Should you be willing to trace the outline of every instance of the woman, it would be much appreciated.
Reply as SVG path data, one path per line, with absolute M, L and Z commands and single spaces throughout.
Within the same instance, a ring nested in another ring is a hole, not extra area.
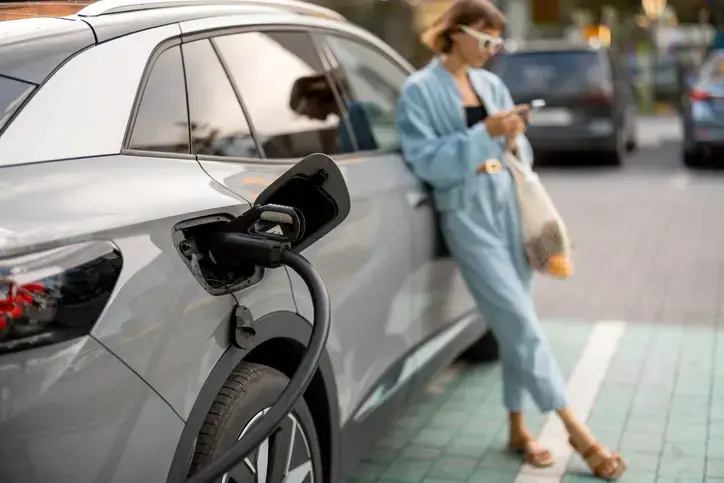
M 522 411 L 524 392 L 528 392 L 542 412 L 555 411 L 563 421 L 572 446 L 581 453 L 596 476 L 607 479 L 618 479 L 627 467 L 619 455 L 598 444 L 589 429 L 568 407 L 564 391 L 564 380 L 547 344 L 533 306 L 530 287 L 532 272 L 524 254 L 514 181 L 505 164 L 503 153 L 507 144 L 522 160 L 532 161 L 532 150 L 524 135 L 526 106 L 514 106 L 509 91 L 498 77 L 479 68 L 502 46 L 501 32 L 505 24 L 504 15 L 487 0 L 456 0 L 423 36 L 423 41 L 438 55 L 431 63 L 408 79 L 399 102 L 397 122 L 404 156 L 416 174 L 433 187 L 436 205 L 441 214 L 442 229 L 451 252 L 458 261 L 467 284 L 487 322 L 499 342 L 504 377 L 504 402 L 509 412 L 510 433 L 509 448 L 524 455 L 526 462 L 541 468 L 554 464 L 553 454 L 539 443 L 526 427 Z

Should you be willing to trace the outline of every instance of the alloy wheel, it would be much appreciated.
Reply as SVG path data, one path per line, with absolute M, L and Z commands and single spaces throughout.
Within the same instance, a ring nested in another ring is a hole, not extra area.
M 244 461 L 222 477 L 221 483 L 314 483 L 315 479 L 311 449 L 304 429 L 294 414 L 290 414 L 284 419 L 275 433 L 267 439 L 248 457 Z M 270 409 L 266 408 L 255 415 L 247 424 L 241 433 L 239 439 Z

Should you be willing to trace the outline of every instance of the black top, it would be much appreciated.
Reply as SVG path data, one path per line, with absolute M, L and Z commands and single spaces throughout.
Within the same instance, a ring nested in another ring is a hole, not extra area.
M 477 123 L 483 121 L 488 115 L 487 111 L 482 104 L 478 106 L 465 106 L 466 119 L 468 127 L 471 127 Z

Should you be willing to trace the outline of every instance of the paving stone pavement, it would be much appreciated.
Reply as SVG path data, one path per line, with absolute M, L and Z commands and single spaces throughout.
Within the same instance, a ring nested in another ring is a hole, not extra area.
M 724 393 L 724 331 L 714 326 L 641 324 L 627 324 L 587 421 L 601 442 L 622 452 L 630 467 L 621 482 L 682 483 L 724 483 Z M 398 418 L 387 435 L 365 459 L 353 477 L 347 479 L 347 483 L 439 483 L 448 482 L 513 483 L 521 467 L 521 459 L 504 451 L 508 433 L 502 404 L 500 368 L 497 364 L 463 368 L 449 383 L 445 391 L 419 395 L 410 409 Z M 593 326 L 572 321 L 547 321 L 543 325 L 565 375 L 569 377 L 581 356 Z M 595 482 L 580 456 L 574 455 L 561 479 L 549 480 L 542 477 L 538 481 Z M 539 432 L 545 420 L 529 403 L 526 415 L 532 430 Z
M 724 483 L 724 175 L 719 172 L 688 172 L 681 167 L 677 129 L 670 120 L 657 120 L 657 133 L 620 169 L 558 167 L 538 170 L 571 229 L 576 243 L 576 275 L 568 282 L 539 278 L 534 286 L 536 304 L 551 344 L 566 377 L 570 376 L 580 358 L 596 321 L 625 320 L 625 327 L 587 420 L 601 442 L 621 451 L 630 466 L 621 482 L 662 483 Z M 454 375 L 443 390 L 420 395 L 393 426 L 348 482 L 403 483 L 514 483 L 521 468 L 521 460 L 503 451 L 507 437 L 499 365 L 465 367 Z M 532 479 L 526 481 L 578 483 L 595 481 L 579 456 L 572 456 L 562 477 Z M 539 431 L 546 421 L 530 407 L 527 413 L 532 430 Z

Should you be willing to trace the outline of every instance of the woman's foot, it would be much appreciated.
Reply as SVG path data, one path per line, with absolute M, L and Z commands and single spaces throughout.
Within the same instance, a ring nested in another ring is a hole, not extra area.
M 571 434 L 569 441 L 571 445 L 584 459 L 593 473 L 596 477 L 612 481 L 620 478 L 627 469 L 627 465 L 619 453 L 613 452 L 606 447 L 598 443 L 589 435 L 577 435 Z
M 526 463 L 539 468 L 550 467 L 555 463 L 555 459 L 551 452 L 537 441 L 534 437 L 527 433 L 522 434 L 511 434 L 508 449 L 513 452 L 522 455 Z
M 525 423 L 524 414 L 521 412 L 509 412 L 509 450 L 523 456 L 525 462 L 535 467 L 541 468 L 552 466 L 555 460 L 551 452 L 539 443 L 533 435 L 529 431 Z
M 571 445 L 584 459 L 595 476 L 607 480 L 618 480 L 623 474 L 628 467 L 622 457 L 617 452 L 613 452 L 604 446 L 598 443 L 586 424 L 580 420 L 571 408 L 567 407 L 557 411 L 569 434 L 569 441 Z

